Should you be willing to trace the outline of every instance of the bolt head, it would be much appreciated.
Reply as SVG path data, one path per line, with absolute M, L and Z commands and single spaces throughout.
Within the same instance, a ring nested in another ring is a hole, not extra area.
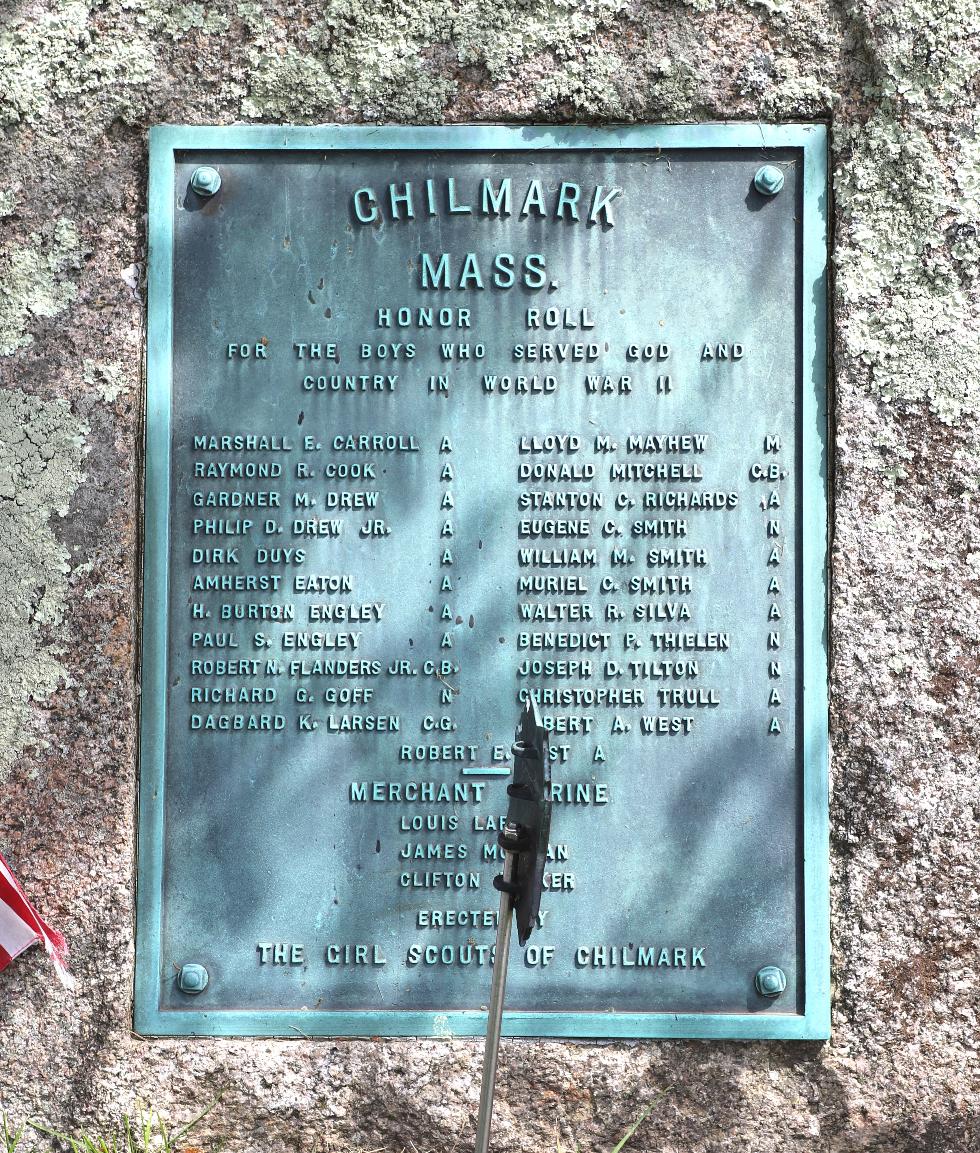
M 762 967 L 756 974 L 754 981 L 756 990 L 762 997 L 775 998 L 781 995 L 787 988 L 787 978 L 782 969 L 776 966 L 770 965 Z
M 784 176 L 782 171 L 774 165 L 765 165 L 758 170 L 754 178 L 754 186 L 759 193 L 765 196 L 774 196 L 779 193 L 784 184 Z
M 221 176 L 217 169 L 207 166 L 197 167 L 190 178 L 190 185 L 193 191 L 201 197 L 208 198 L 214 195 L 219 191 L 221 184 Z
M 205 967 L 199 964 L 186 964 L 181 967 L 177 976 L 177 986 L 182 993 L 194 995 L 203 992 L 209 983 L 209 976 Z

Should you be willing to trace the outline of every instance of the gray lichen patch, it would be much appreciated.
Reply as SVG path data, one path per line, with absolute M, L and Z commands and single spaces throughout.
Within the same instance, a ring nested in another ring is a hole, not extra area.
M 57 316 L 76 298 L 77 287 L 70 275 L 81 266 L 82 247 L 75 223 L 61 216 L 22 244 L 12 244 L 4 251 L 0 249 L 0 355 L 6 356 L 33 342 L 29 329 L 33 318 Z
M 974 88 L 980 72 L 980 9 L 970 0 L 936 3 L 928 0 L 886 5 L 854 4 L 852 28 L 867 59 L 869 75 L 862 94 L 868 112 L 835 125 L 840 164 L 835 183 L 839 230 L 836 254 L 840 311 L 839 339 L 842 352 L 862 367 L 873 390 L 885 401 L 925 403 L 947 424 L 980 410 L 980 384 L 974 367 L 980 357 L 980 146 L 977 141 Z
M 174 6 L 165 5 L 158 8 L 157 15 L 157 27 L 175 40 L 194 29 L 199 29 L 207 34 L 218 34 L 227 32 L 231 20 L 227 15 L 215 11 L 201 3 L 188 3 Z
M 980 383 L 974 367 L 980 360 L 980 228 L 980 151 L 973 142 L 957 148 L 940 147 L 926 127 L 902 118 L 888 100 L 865 124 L 841 132 L 840 144 L 850 152 L 836 181 L 837 203 L 841 216 L 841 242 L 836 255 L 842 312 L 839 335 L 843 350 L 867 369 L 872 386 L 885 401 L 927 401 L 943 422 L 980 409 Z
M 78 116 L 92 109 L 109 110 L 111 115 L 125 115 L 138 91 L 151 77 L 154 69 L 153 50 L 144 35 L 115 36 L 103 31 L 92 19 L 92 6 L 79 0 L 70 0 L 0 26 L 0 74 L 5 80 L 0 86 L 0 127 L 43 122 L 65 101 Z
M 83 363 L 83 379 L 86 385 L 93 387 L 107 404 L 113 403 L 132 386 L 132 382 L 128 379 L 124 366 L 117 362 L 99 362 L 87 358 Z
M 53 692 L 65 674 L 61 661 L 60 633 L 68 584 L 68 553 L 55 537 L 51 516 L 67 514 L 70 498 L 81 481 L 81 465 L 87 428 L 74 417 L 64 400 L 46 401 L 16 390 L 0 391 L 0 621 L 0 669 L 0 782 L 29 738 L 31 705 Z
M 450 110 L 464 69 L 479 68 L 493 83 L 506 86 L 520 73 L 525 87 L 531 82 L 541 104 L 564 99 L 588 114 L 623 114 L 618 78 L 625 61 L 604 50 L 596 37 L 626 9 L 625 0 L 556 0 L 531 6 L 510 0 L 489 7 L 471 0 L 452 5 L 432 3 L 367 6 L 351 0 L 332 0 L 283 47 L 280 28 L 268 9 L 263 16 L 255 4 L 245 9 L 253 39 L 244 115 L 255 120 L 272 117 L 306 120 L 357 109 L 362 119 L 442 121 Z

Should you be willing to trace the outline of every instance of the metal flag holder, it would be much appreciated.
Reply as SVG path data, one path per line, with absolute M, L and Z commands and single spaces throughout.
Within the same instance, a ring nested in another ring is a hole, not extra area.
M 508 787 L 509 806 L 503 830 L 497 838 L 504 855 L 503 874 L 494 879 L 494 887 L 501 892 L 486 1035 L 475 1153 L 488 1153 L 510 944 L 512 914 L 517 922 L 519 945 L 524 946 L 537 922 L 550 829 L 551 811 L 551 776 L 548 740 L 536 702 L 529 697 L 520 718 L 512 751 L 514 758 L 513 778 Z

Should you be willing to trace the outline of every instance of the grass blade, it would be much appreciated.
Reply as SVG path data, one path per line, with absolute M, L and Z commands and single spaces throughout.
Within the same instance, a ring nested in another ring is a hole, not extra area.
M 174 1143 L 178 1142 L 189 1132 L 215 1109 L 223 1096 L 226 1090 L 222 1089 L 217 1095 L 212 1102 L 180 1129 L 171 1135 L 170 1139 Z
M 658 1103 L 656 1100 L 651 1102 L 627 1130 L 623 1136 L 613 1149 L 611 1153 L 622 1153 L 622 1151 L 635 1134 L 641 1125 L 651 1114 Z M 663 1090 L 660 1095 L 662 1096 L 667 1090 Z
M 3 1140 L 2 1149 L 3 1153 L 15 1153 L 22 1139 L 25 1131 L 23 1125 L 15 1132 L 10 1127 L 8 1115 L 5 1113 L 0 1114 L 3 1124 L 2 1136 Z

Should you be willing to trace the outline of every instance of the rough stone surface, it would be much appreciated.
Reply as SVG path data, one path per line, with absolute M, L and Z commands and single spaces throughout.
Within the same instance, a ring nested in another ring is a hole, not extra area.
M 975 0 L 454 0 L 221 0 L 180 5 L 159 0 L 6 0 L 0 11 L 0 763 L 0 844 L 44 910 L 70 934 L 79 992 L 60 991 L 36 950 L 0 978 L 0 1108 L 57 1126 L 108 1129 L 139 1101 L 178 1123 L 225 1089 L 195 1142 L 232 1150 L 452 1150 L 469 1146 L 477 1099 L 478 1042 L 141 1041 L 130 1034 L 135 780 L 134 683 L 147 126 L 153 122 L 829 119 L 834 145 L 835 387 L 832 685 L 835 1032 L 829 1045 L 646 1042 L 593 1045 L 504 1043 L 497 1148 L 607 1150 L 649 1104 L 654 1106 L 629 1148 L 670 1153 L 807 1150 L 975 1153 L 980 1147 L 978 784 L 980 633 L 980 371 L 980 138 L 977 134 L 980 15 Z

